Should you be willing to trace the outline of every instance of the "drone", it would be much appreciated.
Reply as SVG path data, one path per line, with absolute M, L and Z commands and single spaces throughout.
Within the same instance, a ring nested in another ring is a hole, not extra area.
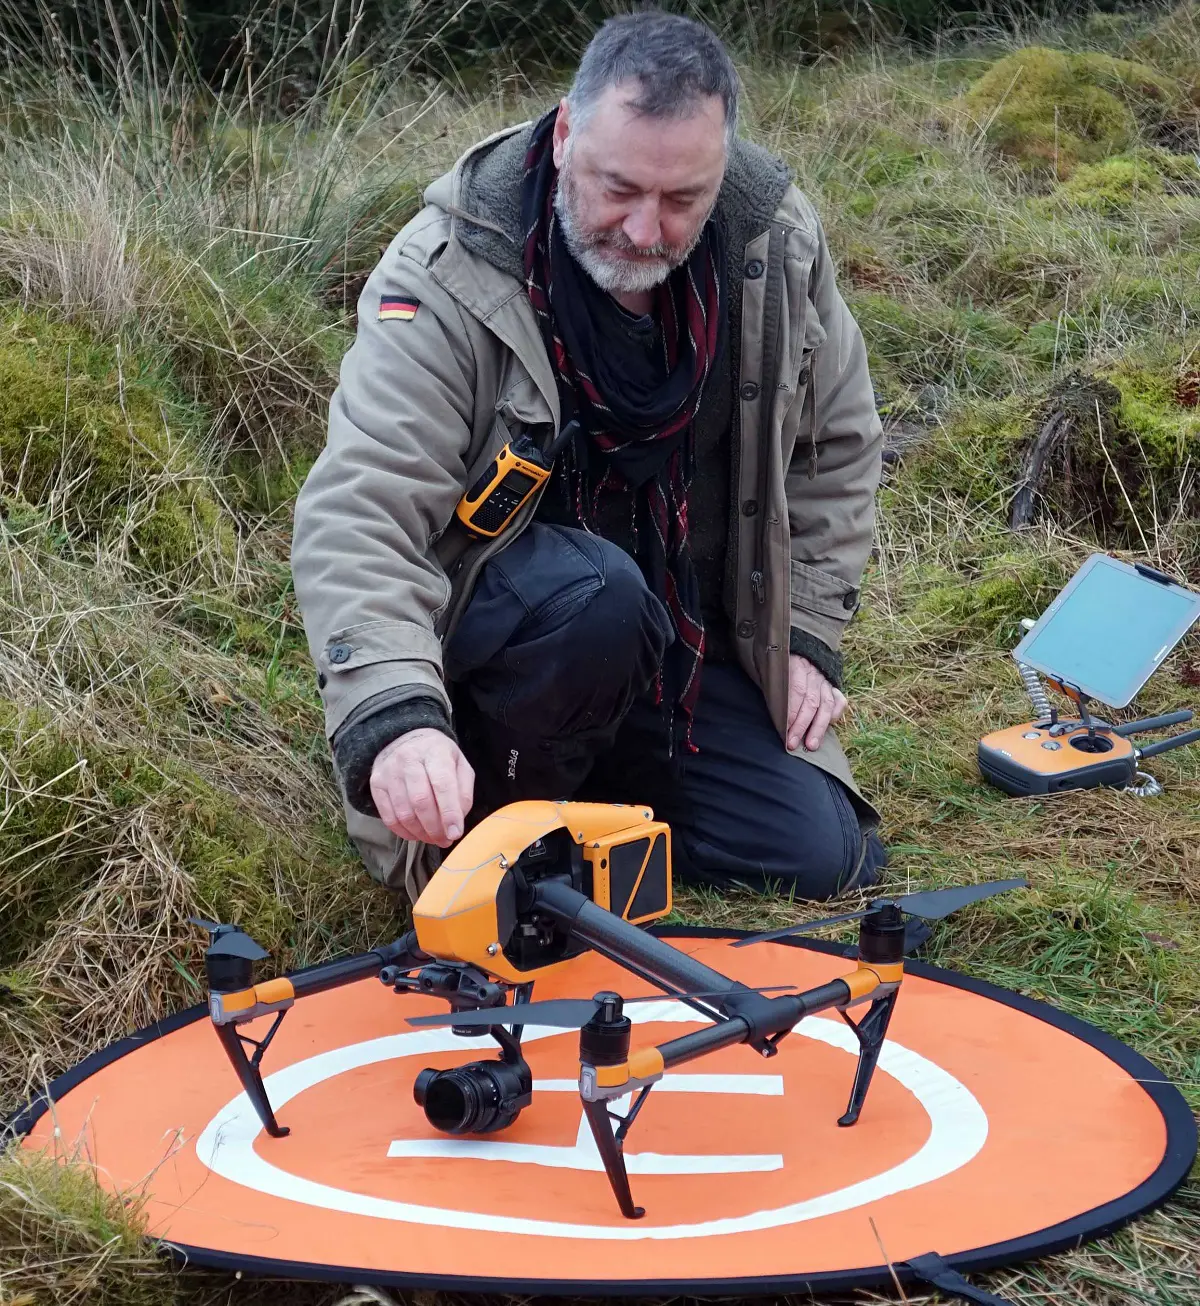
M 1029 886 L 1020 878 L 877 899 L 861 910 L 739 938 L 738 948 L 856 920 L 860 923 L 855 969 L 801 993 L 745 985 L 682 953 L 645 929 L 672 911 L 670 828 L 644 806 L 528 800 L 502 807 L 478 823 L 450 850 L 412 907 L 413 928 L 387 946 L 255 984 L 254 964 L 270 955 L 239 927 L 192 919 L 212 935 L 205 958 L 211 1024 L 266 1132 L 277 1139 L 291 1132 L 277 1121 L 263 1083 L 261 1065 L 279 1025 L 297 999 L 374 976 L 396 992 L 445 999 L 449 1013 L 408 1017 L 410 1027 L 448 1026 L 463 1038 L 493 1037 L 499 1056 L 446 1069 L 424 1069 L 414 1078 L 413 1095 L 433 1129 L 451 1135 L 488 1134 L 507 1129 L 532 1102 L 534 1077 L 522 1054 L 522 1033 L 528 1025 L 579 1030 L 580 1100 L 617 1204 L 628 1220 L 646 1213 L 633 1199 L 622 1148 L 650 1092 L 666 1071 L 723 1048 L 744 1044 L 768 1059 L 802 1019 L 833 1009 L 855 1034 L 860 1050 L 847 1108 L 837 1123 L 848 1128 L 859 1120 L 903 980 L 906 916 L 932 921 L 993 895 Z M 605 990 L 588 999 L 531 1000 L 534 985 L 591 950 L 662 992 L 631 999 Z M 710 1023 L 705 1027 L 655 1045 L 633 1048 L 628 1005 L 665 997 L 687 1004 Z M 254 1040 L 240 1027 L 273 1014 L 265 1036 Z M 623 1117 L 611 1105 L 628 1096 L 632 1103 Z M 849 1011 L 867 1006 L 856 1022 Z

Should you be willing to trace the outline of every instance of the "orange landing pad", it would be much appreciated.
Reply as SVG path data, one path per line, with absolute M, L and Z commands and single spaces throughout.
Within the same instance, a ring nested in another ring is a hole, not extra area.
M 636 1222 L 620 1216 L 582 1115 L 577 1086 L 577 1034 L 530 1026 L 524 1040 L 534 1079 L 533 1103 L 505 1132 L 466 1140 L 437 1133 L 412 1097 L 417 1072 L 495 1056 L 491 1038 L 460 1038 L 445 1028 L 413 1030 L 404 1017 L 446 1010 L 444 1002 L 396 994 L 373 979 L 303 999 L 290 1011 L 266 1055 L 266 1088 L 287 1138 L 263 1133 L 201 1007 L 98 1054 L 52 1086 L 53 1099 L 25 1113 L 26 1146 L 87 1156 L 106 1186 L 145 1195 L 150 1234 L 193 1263 L 285 1276 L 408 1286 L 611 1295 L 628 1293 L 829 1290 L 890 1283 L 875 1230 L 894 1264 L 933 1251 L 962 1271 L 1034 1258 L 1102 1235 L 1165 1200 L 1184 1179 L 1196 1154 L 1196 1123 L 1181 1096 L 1153 1066 L 1116 1040 L 1047 1006 L 952 973 L 914 962 L 907 973 L 868 1101 L 856 1127 L 838 1128 L 854 1075 L 857 1046 L 837 1015 L 809 1017 L 769 1060 L 740 1045 L 690 1063 L 654 1087 L 625 1145 L 633 1194 L 647 1214 Z M 781 943 L 734 951 L 732 935 L 663 928 L 656 933 L 724 974 L 754 985 L 818 985 L 849 969 L 843 948 Z M 534 997 L 583 996 L 611 987 L 633 997 L 649 990 L 613 964 L 589 953 L 538 986 Z M 706 1024 L 692 1009 L 667 998 L 631 1007 L 635 1049 Z

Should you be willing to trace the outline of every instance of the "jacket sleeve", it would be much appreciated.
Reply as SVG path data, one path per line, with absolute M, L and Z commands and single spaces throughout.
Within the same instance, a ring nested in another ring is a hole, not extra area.
M 840 679 L 840 649 L 845 627 L 857 608 L 862 578 L 874 541 L 875 499 L 882 471 L 882 425 L 878 416 L 862 333 L 836 285 L 835 269 L 823 231 L 817 221 L 818 246 L 812 274 L 810 316 L 815 318 L 812 334 L 817 342 L 801 366 L 810 370 L 802 417 L 785 483 L 791 539 L 791 651 L 804 654 L 836 684 Z
M 474 407 L 475 362 L 468 328 L 457 307 L 419 262 L 402 253 L 397 239 L 369 278 L 360 299 L 357 338 L 342 362 L 339 383 L 331 402 L 326 445 L 305 482 L 296 504 L 292 551 L 294 585 L 325 708 L 327 736 L 334 742 L 344 781 L 347 752 L 339 743 L 371 716 L 371 728 L 357 734 L 372 756 L 359 759 L 368 768 L 375 752 L 388 741 L 377 728 L 383 720 L 392 722 L 391 738 L 418 723 L 449 729 L 450 702 L 442 681 L 441 647 L 434 626 L 450 597 L 450 582 L 431 548 L 446 527 L 464 490 Z M 411 319 L 380 320 L 381 298 L 398 297 L 418 305 Z M 352 802 L 356 784 L 347 784 Z

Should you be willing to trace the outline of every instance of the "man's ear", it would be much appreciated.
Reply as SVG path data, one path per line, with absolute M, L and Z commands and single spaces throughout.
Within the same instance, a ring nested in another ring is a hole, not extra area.
M 569 109 L 567 100 L 565 96 L 560 102 L 558 114 L 552 132 L 552 138 L 553 160 L 556 168 L 561 168 L 563 156 L 570 129 L 569 120 Z

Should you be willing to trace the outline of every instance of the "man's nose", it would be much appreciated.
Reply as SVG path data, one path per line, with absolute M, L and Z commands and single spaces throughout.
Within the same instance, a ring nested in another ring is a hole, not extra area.
M 622 228 L 627 236 L 639 249 L 653 246 L 660 242 L 662 232 L 657 199 L 647 199 L 638 205 L 626 218 Z

